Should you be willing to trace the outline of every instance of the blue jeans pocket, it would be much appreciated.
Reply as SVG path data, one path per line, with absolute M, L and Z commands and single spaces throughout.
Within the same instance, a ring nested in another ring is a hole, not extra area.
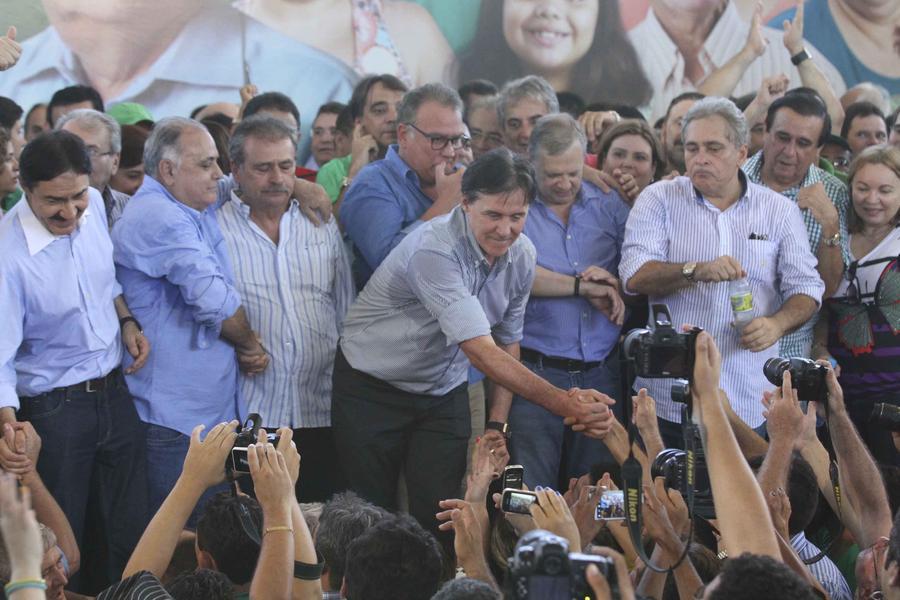
M 148 424 L 146 432 L 146 440 L 148 445 L 167 446 L 172 445 L 184 436 L 178 431 L 158 425 Z
M 49 393 L 40 395 L 27 400 L 23 400 L 21 407 L 18 413 L 18 419 L 25 421 L 37 421 L 55 416 L 62 411 L 65 405 L 65 399 L 63 395 L 58 393 Z

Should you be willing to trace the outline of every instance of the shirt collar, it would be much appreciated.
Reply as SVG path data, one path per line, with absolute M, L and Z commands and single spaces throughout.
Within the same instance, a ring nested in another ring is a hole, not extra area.
M 53 234 L 41 223 L 33 212 L 26 198 L 21 201 L 24 205 L 19 213 L 20 223 L 25 236 L 30 255 L 34 256 L 58 239 L 70 236 L 69 235 L 59 236 Z M 80 218 L 76 231 L 82 227 L 91 213 L 90 206 L 88 206 Z
M 744 200 L 749 198 L 749 179 L 743 168 L 738 168 L 738 177 L 742 187 L 741 195 L 733 207 Z M 695 188 L 689 178 L 687 178 L 692 188 L 692 192 L 696 202 L 699 204 L 705 204 L 707 201 L 696 187 Z
M 250 220 L 251 207 L 237 195 L 235 187 L 233 188 L 229 195 L 228 201 L 239 214 L 247 220 Z M 291 198 L 288 209 L 285 214 L 294 215 L 299 209 L 299 203 L 295 198 Z
M 753 182 L 761 185 L 765 185 L 762 179 L 762 168 L 764 164 L 764 159 L 763 150 L 759 150 L 758 152 L 747 160 L 742 167 L 749 179 Z M 824 180 L 823 171 L 813 164 L 808 169 L 800 183 L 781 192 L 784 196 L 793 197 L 798 193 L 799 189 L 812 185 L 820 181 Z
M 409 165 L 403 158 L 399 156 L 399 148 L 397 144 L 390 145 L 384 159 L 393 169 L 405 179 L 410 180 L 417 188 L 421 190 L 420 180 L 417 173 Z

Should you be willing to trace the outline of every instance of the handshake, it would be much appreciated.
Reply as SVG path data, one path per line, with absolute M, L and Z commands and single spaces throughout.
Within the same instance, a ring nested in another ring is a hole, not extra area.
M 573 387 L 567 391 L 569 401 L 563 414 L 565 425 L 572 427 L 573 431 L 581 432 L 590 437 L 603 439 L 610 430 L 613 425 L 615 418 L 610 408 L 616 401 L 605 394 L 593 389 L 584 389 Z

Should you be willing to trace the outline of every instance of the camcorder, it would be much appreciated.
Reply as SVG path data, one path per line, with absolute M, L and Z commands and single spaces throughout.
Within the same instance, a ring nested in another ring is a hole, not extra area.
M 774 385 L 781 386 L 784 372 L 789 371 L 791 376 L 792 388 L 797 390 L 799 401 L 827 401 L 827 385 L 826 380 L 828 368 L 807 358 L 793 358 L 771 357 L 765 363 L 763 369 L 764 374 L 767 380 Z
M 614 562 L 608 557 L 568 552 L 568 541 L 545 530 L 536 529 L 528 532 L 521 537 L 515 548 L 514 555 L 508 559 L 509 573 L 507 580 L 507 598 L 518 600 L 526 599 L 543 600 L 582 600 L 595 598 L 585 576 L 585 569 L 593 563 L 605 577 L 615 598 L 619 598 L 619 593 Z
M 249 445 L 258 443 L 258 433 L 261 427 L 261 418 L 259 414 L 251 413 L 238 433 L 232 450 L 226 458 L 225 468 L 230 480 L 245 475 L 249 475 L 250 469 L 247 455 Z M 266 433 L 268 442 L 277 445 L 280 435 L 273 433 Z
M 878 403 L 874 405 L 870 420 L 874 424 L 892 432 L 900 432 L 900 406 L 888 403 Z
M 653 304 L 650 309 L 654 317 L 654 326 L 650 329 L 639 328 L 631 330 L 625 337 L 623 344 L 626 357 L 633 359 L 636 376 L 648 378 L 676 378 L 691 379 L 694 370 L 696 338 L 703 329 L 695 327 L 688 333 L 680 333 L 673 327 L 669 310 L 666 304 Z

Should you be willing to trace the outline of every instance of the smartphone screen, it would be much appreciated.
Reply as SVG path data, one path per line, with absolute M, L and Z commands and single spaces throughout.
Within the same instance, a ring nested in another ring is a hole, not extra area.
M 501 508 L 504 512 L 508 512 L 522 514 L 530 514 L 530 506 L 538 501 L 535 493 L 516 489 L 505 489 L 503 492 Z
M 523 485 L 524 469 L 523 465 L 509 465 L 504 469 L 503 476 L 503 489 L 522 489 Z

